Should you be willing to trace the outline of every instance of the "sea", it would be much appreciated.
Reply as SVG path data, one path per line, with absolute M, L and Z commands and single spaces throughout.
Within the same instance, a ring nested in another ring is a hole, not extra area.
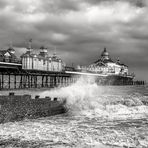
M 148 102 L 148 86 L 98 86 L 93 80 L 89 80 L 85 78 L 80 78 L 76 83 L 66 87 L 62 87 L 51 89 L 41 89 L 19 90 L 14 91 L 17 94 L 30 94 L 33 98 L 36 95 L 40 95 L 40 97 L 50 96 L 53 97 L 57 97 L 61 99 L 66 99 L 65 107 L 67 108 L 67 113 L 54 116 L 38 118 L 39 119 L 25 119 L 22 121 L 15 122 L 11 122 L 0 124 L 0 148 L 76 148 L 116 148 L 120 147 L 129 148 L 148 148 Z M 7 91 L 0 92 L 1 95 L 10 93 Z

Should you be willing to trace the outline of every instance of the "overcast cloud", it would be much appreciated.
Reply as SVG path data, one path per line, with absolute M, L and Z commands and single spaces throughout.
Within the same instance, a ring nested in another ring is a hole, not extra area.
M 67 64 L 75 63 L 75 65 L 80 64 L 89 64 L 96 60 L 105 46 L 113 59 L 120 57 L 121 61 L 128 65 L 129 65 L 130 71 L 135 71 L 137 74 L 137 78 L 144 79 L 148 79 L 148 28 L 148 4 L 147 0 L 0 0 L 0 48 L 2 49 L 6 48 L 11 40 L 19 55 L 26 51 L 23 48 L 27 46 L 27 42 L 31 37 L 33 40 L 33 47 L 38 48 L 43 45 L 48 47 L 50 55 L 54 50 L 55 45 L 57 50 L 57 52 Z

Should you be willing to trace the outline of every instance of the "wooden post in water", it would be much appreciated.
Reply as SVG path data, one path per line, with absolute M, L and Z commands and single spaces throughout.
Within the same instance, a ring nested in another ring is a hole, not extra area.
M 57 83 L 56 80 L 56 76 L 52 77 L 54 78 L 54 86 L 55 88 Z
M 2 89 L 1 86 L 1 76 L 0 79 L 0 91 Z
M 48 76 L 46 76 L 45 87 L 48 87 Z
M 3 90 L 4 86 L 4 76 L 2 72 L 2 81 L 1 79 L 2 83 L 1 81 L 2 85 L 1 87 Z
M 39 87 L 38 86 L 37 81 L 38 83 L 38 76 L 36 74 L 35 79 L 35 88 Z
M 33 85 L 32 83 L 33 79 L 32 78 L 33 76 L 31 74 L 31 87 L 30 85 L 31 89 Z
M 16 74 L 14 74 L 14 89 L 16 89 Z
M 10 74 L 8 74 L 8 87 L 10 90 Z
M 42 77 L 42 87 L 44 87 L 44 75 L 40 77 Z
M 22 88 L 22 73 L 20 77 L 19 88 Z
M 28 74 L 28 88 L 30 88 L 30 76 Z

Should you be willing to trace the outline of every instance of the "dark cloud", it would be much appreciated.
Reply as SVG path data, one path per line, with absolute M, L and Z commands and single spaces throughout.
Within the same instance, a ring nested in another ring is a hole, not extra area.
M 114 60 L 118 57 L 130 67 L 131 71 L 135 70 L 138 74 L 143 76 L 146 71 L 148 73 L 147 67 L 148 43 L 147 45 L 148 33 L 147 29 L 148 21 L 148 17 L 147 0 L 74 0 L 24 0 L 26 1 L 18 0 L 9 1 L 7 0 L 0 0 L 0 48 L 7 48 L 11 40 L 19 55 L 25 52 L 24 46 L 25 48 L 29 39 L 32 38 L 33 40 L 32 46 L 37 50 L 42 45 L 48 47 L 49 54 L 52 54 L 56 45 L 58 54 L 62 57 L 65 62 L 71 64 L 71 63 L 87 65 L 99 58 L 102 50 L 105 46 Z M 148 80 L 146 75 L 144 78 Z
M 86 2 L 90 4 L 94 5 L 102 3 L 110 3 L 123 2 L 127 2 L 137 7 L 143 8 L 143 7 L 147 6 L 147 4 L 146 0 L 84 0 L 84 2 Z

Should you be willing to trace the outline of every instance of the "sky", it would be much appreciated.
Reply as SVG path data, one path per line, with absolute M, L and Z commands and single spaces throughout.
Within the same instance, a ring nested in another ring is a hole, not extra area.
M 68 66 L 72 64 L 76 65 L 87 65 L 92 63 L 98 59 L 105 46 L 113 60 L 117 60 L 118 56 L 123 63 L 129 66 L 129 71 L 136 73 L 136 78 L 142 80 L 148 80 L 148 15 L 148 0 L 0 0 L 0 49 L 4 49 L 8 47 L 11 41 L 18 55 L 20 55 L 26 51 L 29 39 L 32 39 L 32 47 L 36 50 L 40 48 L 43 45 L 48 48 L 49 55 L 54 53 L 55 47 L 57 53 Z

